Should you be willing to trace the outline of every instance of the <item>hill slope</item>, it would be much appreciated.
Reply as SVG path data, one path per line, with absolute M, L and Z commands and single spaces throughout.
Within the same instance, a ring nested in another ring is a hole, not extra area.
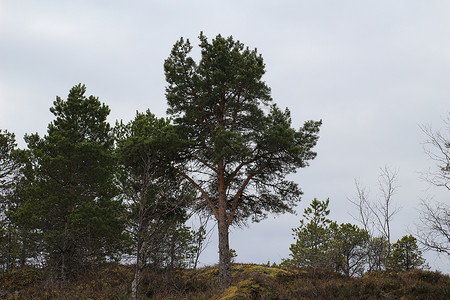
M 437 272 L 417 270 L 399 273 L 389 272 L 374 273 L 358 278 L 349 278 L 337 273 L 322 270 L 273 267 L 248 264 L 234 264 L 232 269 L 233 285 L 221 293 L 217 287 L 218 268 L 214 267 L 207 267 L 197 270 L 179 270 L 160 272 L 146 270 L 141 288 L 142 299 L 307 299 L 450 299 L 450 277 Z M 130 288 L 133 275 L 133 267 L 117 264 L 107 264 L 94 271 L 88 271 L 77 279 L 67 282 L 51 281 L 42 270 L 29 268 L 18 269 L 7 273 L 0 273 L 0 299 L 129 299 L 131 294 Z

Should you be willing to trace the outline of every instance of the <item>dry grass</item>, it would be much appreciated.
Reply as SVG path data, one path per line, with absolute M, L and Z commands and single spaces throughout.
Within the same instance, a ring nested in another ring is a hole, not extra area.
M 390 272 L 373 273 L 360 278 L 349 278 L 337 273 L 324 270 L 276 267 L 248 264 L 234 264 L 232 268 L 233 285 L 221 293 L 217 287 L 217 277 L 218 269 L 214 267 L 207 267 L 197 270 L 177 270 L 161 272 L 145 270 L 140 293 L 144 299 L 334 299 L 450 299 L 450 277 L 436 272 L 418 270 L 398 273 Z M 53 281 L 42 270 L 26 268 L 0 274 L 0 299 L 131 299 L 130 287 L 133 276 L 133 267 L 113 263 L 104 265 L 93 271 L 87 271 L 77 279 L 69 282 Z

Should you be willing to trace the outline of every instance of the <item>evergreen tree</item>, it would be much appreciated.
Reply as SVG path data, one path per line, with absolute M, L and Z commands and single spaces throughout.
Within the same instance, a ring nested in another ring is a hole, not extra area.
M 369 233 L 365 230 L 359 228 L 355 225 L 348 223 L 338 225 L 334 222 L 331 227 L 333 243 L 332 246 L 332 254 L 334 261 L 335 270 L 350 276 L 360 275 L 364 273 L 366 262 L 367 264 L 367 249 L 370 238 Z
M 27 199 L 15 215 L 19 221 L 40 234 L 45 248 L 46 263 L 54 273 L 58 272 L 62 279 L 75 274 L 81 268 L 91 266 L 103 260 L 118 257 L 125 237 L 124 232 L 123 207 L 120 201 L 116 200 L 117 192 L 113 180 L 115 165 L 113 154 L 113 137 L 110 125 L 105 121 L 111 110 L 94 96 L 85 97 L 86 86 L 79 84 L 71 89 L 66 101 L 58 97 L 50 110 L 56 118 L 49 124 L 47 134 L 42 138 L 37 134 L 27 135 L 26 139 L 30 153 L 35 177 L 27 193 Z
M 21 247 L 21 241 L 19 229 L 15 225 L 10 218 L 10 214 L 15 208 L 15 196 L 17 187 L 17 183 L 20 179 L 20 170 L 23 164 L 21 157 L 21 151 L 17 147 L 14 134 L 7 131 L 0 130 L 0 268 L 6 271 L 12 269 L 18 264 L 19 254 Z
M 17 145 L 15 139 L 15 135 L 5 130 L 0 130 L 0 196 L 5 196 L 9 188 L 12 186 L 19 171 L 20 165 L 21 165 L 17 158 Z
M 218 224 L 219 246 L 219 285 L 222 290 L 231 284 L 231 268 L 229 240 L 229 226 L 244 223 L 249 219 L 256 221 L 261 220 L 270 212 L 278 213 L 291 212 L 301 193 L 298 185 L 285 179 L 286 175 L 308 165 L 308 161 L 317 156 L 312 150 L 316 143 L 321 122 L 308 121 L 298 130 L 292 129 L 289 110 L 282 111 L 274 105 L 269 106 L 271 102 L 270 89 L 262 79 L 266 69 L 262 57 L 254 50 L 250 50 L 231 37 L 225 38 L 219 35 L 209 43 L 204 35 L 200 34 L 201 59 L 198 64 L 189 55 L 192 47 L 189 41 L 180 40 L 175 44 L 169 57 L 164 64 L 167 83 L 166 94 L 169 108 L 168 113 L 173 117 L 181 136 L 185 138 L 187 146 L 180 156 L 183 160 L 170 165 L 194 186 L 198 194 L 197 208 L 208 212 L 214 216 Z
M 327 218 L 330 212 L 328 208 L 329 203 L 329 199 L 322 201 L 314 199 L 309 206 L 304 211 L 303 218 L 300 222 L 300 226 L 293 229 L 293 235 L 295 239 L 295 243 L 290 245 L 290 258 L 283 260 L 282 264 L 299 267 L 307 267 L 327 269 L 343 273 L 350 276 L 363 274 L 367 260 L 367 249 L 370 238 L 369 233 L 365 230 L 359 228 L 355 225 L 348 223 L 339 224 Z
M 387 239 L 384 235 L 379 237 L 371 237 L 368 244 L 367 255 L 368 263 L 367 272 L 381 271 L 385 270 L 387 266 L 387 260 L 389 256 L 389 244 Z
M 422 256 L 422 253 L 419 249 L 417 245 L 416 238 L 411 235 L 406 235 L 392 245 L 391 251 L 388 262 L 389 262 L 389 268 L 395 271 L 406 271 L 411 270 L 422 267 L 426 263 Z
M 300 267 L 307 267 L 331 269 L 333 265 L 332 246 L 333 248 L 333 236 L 331 226 L 336 226 L 332 221 L 327 218 L 330 212 L 328 208 L 329 200 L 321 201 L 315 198 L 310 205 L 304 211 L 303 218 L 300 222 L 300 226 L 293 229 L 293 235 L 295 239 L 295 243 L 290 245 L 290 258 L 283 261 L 283 265 L 290 265 Z
M 117 148 L 116 152 L 119 165 L 116 180 L 129 211 L 129 228 L 135 245 L 133 251 L 136 257 L 135 272 L 132 287 L 132 299 L 139 299 L 139 287 L 141 279 L 141 272 L 147 263 L 159 269 L 166 266 L 179 267 L 182 260 L 179 253 L 185 241 L 181 237 L 184 229 L 183 225 L 186 220 L 186 199 L 189 193 L 178 174 L 167 167 L 178 153 L 177 145 L 180 140 L 177 136 L 173 127 L 168 119 L 158 118 L 149 111 L 145 113 L 137 113 L 136 118 L 127 124 L 118 123 L 115 128 L 117 143 Z

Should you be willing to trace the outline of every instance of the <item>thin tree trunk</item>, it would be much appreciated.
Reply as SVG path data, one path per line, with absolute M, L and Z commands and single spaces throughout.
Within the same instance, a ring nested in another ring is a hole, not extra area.
M 65 222 L 64 235 L 63 246 L 61 252 L 61 278 L 64 282 L 66 280 L 67 272 L 66 259 L 66 255 L 68 247 L 68 240 L 67 242 L 68 236 L 68 228 L 69 226 L 67 221 Z
M 23 268 L 25 266 L 26 262 L 26 254 L 27 244 L 28 244 L 26 240 L 23 236 L 21 236 L 22 240 L 21 256 L 20 259 L 20 266 Z
M 144 263 L 142 259 L 143 241 L 144 213 L 146 201 L 146 193 L 142 193 L 141 198 L 139 202 L 139 209 L 137 234 L 136 251 L 136 262 L 134 278 L 132 284 L 132 299 L 137 300 L 139 293 L 140 278 L 142 268 Z
M 141 258 L 140 260 L 141 254 L 141 240 L 138 236 L 137 246 L 136 261 L 134 278 L 132 282 L 132 298 L 133 300 L 137 300 L 138 298 L 138 290 L 140 281 L 141 265 Z
M 138 298 L 137 284 L 139 280 L 139 271 L 137 270 L 138 266 L 136 266 L 136 269 L 133 281 L 132 282 L 132 298 L 133 300 L 137 300 Z
M 12 241 L 11 226 L 9 227 L 8 236 L 8 246 L 7 257 L 7 261 L 6 270 L 9 271 L 13 269 L 12 264 Z
M 140 261 L 141 260 L 137 259 L 136 264 L 134 278 L 132 282 L 132 298 L 133 300 L 137 300 L 138 298 L 138 291 L 140 280 Z

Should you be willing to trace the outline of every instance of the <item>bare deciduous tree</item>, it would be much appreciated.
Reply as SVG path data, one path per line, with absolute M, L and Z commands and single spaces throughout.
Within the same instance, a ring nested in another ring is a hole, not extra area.
M 371 205 L 369 201 L 369 193 L 366 187 L 361 184 L 358 179 L 355 179 L 356 197 L 354 198 L 347 198 L 350 202 L 356 206 L 358 210 L 358 216 L 352 216 L 355 220 L 359 221 L 363 227 L 363 229 L 370 233 L 372 236 L 374 226 L 373 221 Z
M 356 192 L 356 197 L 352 199 L 348 197 L 348 200 L 356 206 L 358 210 L 358 216 L 354 218 L 357 219 L 367 231 L 373 235 L 376 228 L 380 234 L 386 238 L 390 244 L 390 224 L 394 215 L 399 212 L 399 207 L 395 206 L 393 197 L 398 188 L 397 182 L 398 180 L 398 170 L 387 166 L 381 168 L 378 180 L 378 187 L 382 197 L 376 202 L 369 201 L 369 193 L 366 188 L 359 181 L 355 179 Z
M 354 218 L 360 222 L 365 230 L 371 235 L 371 239 L 368 244 L 368 271 L 382 270 L 386 267 L 390 249 L 390 244 L 391 230 L 390 225 L 394 215 L 399 212 L 399 207 L 395 206 L 393 197 L 398 189 L 397 180 L 398 182 L 398 170 L 386 166 L 381 168 L 378 180 L 378 186 L 380 193 L 380 198 L 376 201 L 370 201 L 368 189 L 355 178 L 356 197 L 347 199 L 358 208 L 358 215 Z
M 448 205 L 435 201 L 432 203 L 426 201 L 422 201 L 421 206 L 420 224 L 417 225 L 417 239 L 423 244 L 427 250 L 432 250 L 450 255 L 450 210 Z
M 435 186 L 444 187 L 450 191 L 450 113 L 446 120 L 444 121 L 446 126 L 445 131 L 447 131 L 447 136 L 439 130 L 434 131 L 430 125 L 425 125 L 420 127 L 423 132 L 427 137 L 427 139 L 424 144 L 424 151 L 430 159 L 436 163 L 434 170 L 430 170 L 422 174 L 423 179 Z
M 398 179 L 398 170 L 385 166 L 384 168 L 380 169 L 380 173 L 378 181 L 378 186 L 382 196 L 382 199 L 374 205 L 370 206 L 376 219 L 376 225 L 378 229 L 383 235 L 387 239 L 389 246 L 391 243 L 390 237 L 391 235 L 390 228 L 390 224 L 393 216 L 399 212 L 400 208 L 394 205 L 393 200 L 393 196 L 396 192 L 398 187 L 397 183 Z
M 450 255 L 450 206 L 448 202 L 428 201 L 424 200 L 421 204 L 421 209 L 420 222 L 417 226 L 417 236 L 420 243 L 427 249 Z M 434 168 L 427 171 L 422 174 L 422 179 L 437 187 L 443 187 L 450 191 L 450 113 L 444 121 L 445 125 L 444 130 L 433 130 L 431 126 L 421 126 L 421 129 L 427 137 L 427 139 L 424 144 L 424 150 L 428 157 L 436 164 Z

